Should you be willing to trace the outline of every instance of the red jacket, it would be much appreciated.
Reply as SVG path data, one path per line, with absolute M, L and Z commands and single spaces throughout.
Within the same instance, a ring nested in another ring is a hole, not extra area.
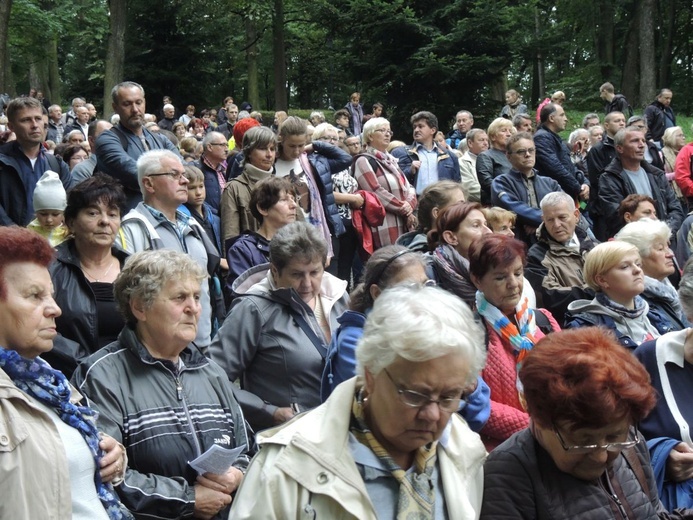
M 367 255 L 364 260 L 368 258 L 374 251 L 371 227 L 377 227 L 383 224 L 386 212 L 382 203 L 375 193 L 362 190 L 355 192 L 364 198 L 364 205 L 360 208 L 352 210 L 352 224 L 356 232 L 361 239 L 362 249 Z

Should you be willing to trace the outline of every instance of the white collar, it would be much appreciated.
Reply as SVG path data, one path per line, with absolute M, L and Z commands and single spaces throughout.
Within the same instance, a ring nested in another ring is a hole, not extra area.
M 682 330 L 668 333 L 660 337 L 656 343 L 656 348 L 657 362 L 665 364 L 671 362 L 680 367 L 684 367 L 684 345 L 689 329 Z

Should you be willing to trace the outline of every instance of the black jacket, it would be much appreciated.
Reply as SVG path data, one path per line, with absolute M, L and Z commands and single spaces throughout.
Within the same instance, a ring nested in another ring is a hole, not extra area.
M 0 224 L 5 226 L 14 225 L 26 227 L 34 217 L 28 206 L 27 185 L 19 165 L 20 160 L 28 161 L 19 147 L 17 140 L 0 146 Z M 58 157 L 41 151 L 46 165 L 46 170 L 52 170 L 57 172 L 65 189 L 69 188 L 71 181 L 71 175 L 67 164 Z
M 606 168 L 600 180 L 600 188 L 599 199 L 604 218 L 606 220 L 609 236 L 613 236 L 618 230 L 621 223 L 618 217 L 618 209 L 620 204 L 628 195 L 637 193 L 636 189 L 624 170 L 619 157 L 616 157 Z M 663 171 L 656 168 L 642 160 L 641 165 L 647 174 L 650 183 L 650 187 L 656 204 L 657 217 L 666 222 L 674 233 L 678 230 L 684 218 L 684 213 Z
M 647 138 L 655 141 L 660 142 L 667 127 L 667 118 L 672 122 L 671 126 L 676 126 L 676 117 L 671 107 L 667 107 L 656 100 L 646 107 L 644 114 L 648 125 L 648 131 Z
M 632 109 L 629 104 L 626 98 L 621 94 L 616 94 L 611 102 L 605 102 L 605 114 L 608 114 L 612 112 L 619 112 L 623 113 L 627 120 L 632 114 Z
M 582 172 L 577 169 L 570 158 L 570 152 L 567 146 L 558 134 L 542 126 L 535 134 L 534 141 L 536 149 L 536 168 L 541 176 L 554 178 L 564 191 L 576 199 L 579 195 L 583 184 L 590 184 Z
M 99 330 L 97 306 L 95 295 L 88 281 L 81 270 L 79 257 L 73 239 L 69 239 L 56 247 L 56 257 L 49 270 L 55 291 L 55 299 L 63 314 L 56 321 L 57 330 L 62 336 L 78 343 L 84 352 L 83 357 L 74 360 L 76 365 L 89 355 L 97 351 L 104 342 L 99 340 Z M 119 261 L 122 267 L 129 254 L 113 246 L 112 253 Z

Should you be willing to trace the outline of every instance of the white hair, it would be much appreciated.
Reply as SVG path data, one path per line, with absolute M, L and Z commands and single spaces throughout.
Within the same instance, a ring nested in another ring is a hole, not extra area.
M 323 136 L 326 131 L 331 130 L 338 134 L 338 129 L 334 126 L 326 122 L 324 122 L 317 125 L 314 129 L 312 133 L 312 141 L 319 140 Z
M 543 211 L 545 208 L 558 206 L 563 204 L 572 209 L 575 209 L 575 202 L 573 198 L 565 192 L 561 191 L 554 191 L 556 192 L 551 192 L 544 196 L 540 202 L 540 209 Z
M 486 362 L 486 349 L 483 329 L 475 319 L 470 308 L 459 298 L 448 292 L 436 287 L 406 286 L 399 285 L 386 290 L 377 298 L 365 326 L 363 335 L 356 350 L 357 373 L 362 379 L 367 371 L 375 376 L 400 358 L 413 362 L 422 362 L 452 354 L 465 358 L 469 367 L 468 373 L 460 374 L 466 385 L 475 381 Z
M 146 152 L 139 157 L 136 164 L 137 168 L 138 182 L 142 194 L 145 195 L 145 190 L 143 184 L 143 179 L 151 174 L 158 173 L 161 168 L 162 161 L 167 158 L 176 160 L 180 162 L 181 160 L 179 156 L 169 150 L 162 150 L 158 149 Z
M 175 107 L 171 104 L 166 104 L 163 106 L 163 110 L 171 109 L 175 109 Z
M 386 126 L 390 125 L 389 121 L 385 118 L 381 117 L 375 117 L 368 120 L 363 127 L 362 132 L 362 142 L 367 145 L 369 143 L 371 135 L 376 131 Z
M 640 256 L 644 258 L 650 255 L 652 247 L 657 239 L 667 244 L 671 236 L 671 230 L 665 222 L 658 220 L 653 220 L 648 218 L 644 218 L 627 224 L 613 237 L 617 240 L 627 242 L 633 245 L 638 249 Z
M 569 135 L 568 142 L 571 147 L 575 144 L 575 142 L 579 139 L 581 135 L 585 135 L 589 138 L 590 133 L 585 129 L 584 128 L 580 128 L 575 130 Z

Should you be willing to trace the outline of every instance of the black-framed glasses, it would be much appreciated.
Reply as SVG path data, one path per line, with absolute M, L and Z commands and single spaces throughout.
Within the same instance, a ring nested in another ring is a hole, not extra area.
M 527 149 L 519 149 L 515 151 L 507 153 L 512 154 L 522 156 L 534 154 L 536 150 L 535 148 L 529 148 Z
M 575 454 L 586 454 L 604 450 L 614 453 L 619 452 L 624 449 L 630 448 L 638 444 L 641 440 L 637 430 L 635 430 L 635 437 L 631 440 L 609 443 L 602 445 L 567 445 L 555 424 L 553 426 L 553 430 L 561 445 L 564 451 Z
M 175 181 L 180 181 L 184 174 L 184 172 L 180 172 L 171 171 L 169 172 L 152 173 L 147 176 L 149 177 L 168 176 L 174 180 Z
M 464 401 L 462 397 L 457 398 L 447 397 L 443 397 L 436 400 L 428 396 L 412 390 L 405 389 L 395 382 L 387 369 L 382 369 L 386 374 L 396 389 L 400 400 L 403 404 L 413 408 L 421 408 L 431 403 L 436 403 L 441 411 L 452 413 L 459 411 L 463 407 Z

